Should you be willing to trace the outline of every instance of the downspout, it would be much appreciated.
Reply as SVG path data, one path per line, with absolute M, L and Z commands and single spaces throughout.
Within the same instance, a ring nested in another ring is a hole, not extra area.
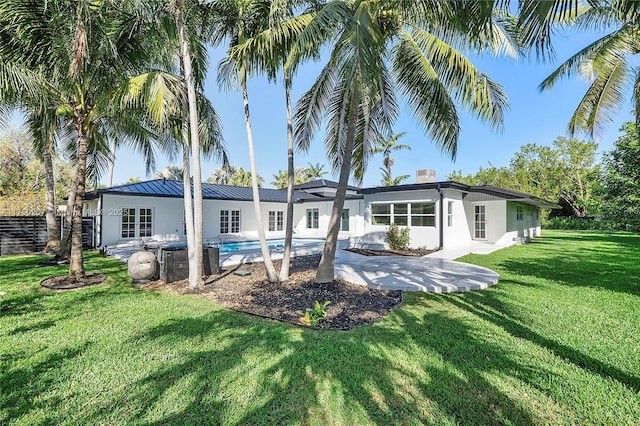
M 102 246 L 103 220 L 104 209 L 103 208 L 103 193 L 104 192 L 100 191 L 99 216 L 99 244 L 96 244 L 96 247 L 100 247 Z
M 443 250 L 444 236 L 444 210 L 443 206 L 444 196 L 440 185 L 438 182 L 437 189 L 439 196 L 439 211 L 440 209 L 439 216 L 439 248 Z

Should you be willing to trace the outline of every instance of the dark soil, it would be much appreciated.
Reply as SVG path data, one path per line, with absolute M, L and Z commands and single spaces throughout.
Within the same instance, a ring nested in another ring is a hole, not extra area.
M 80 280 L 71 280 L 68 275 L 61 275 L 55 276 L 42 280 L 40 284 L 44 287 L 53 290 L 70 290 L 85 287 L 102 283 L 106 280 L 107 276 L 106 274 L 87 274 L 85 278 Z
M 313 281 L 321 255 L 313 255 L 294 258 L 289 280 L 282 283 L 269 283 L 266 278 L 266 273 L 263 263 L 244 264 L 224 271 L 220 274 L 207 277 L 204 285 L 195 292 L 230 309 L 307 327 L 336 330 L 347 330 L 360 325 L 370 324 L 379 320 L 402 303 L 402 292 L 376 290 L 339 280 L 326 284 L 318 284 Z M 189 288 L 187 279 L 166 285 L 162 280 L 139 285 L 138 288 L 169 291 L 179 294 L 195 293 Z M 330 301 L 326 309 L 327 315 L 317 326 L 311 326 L 302 320 L 307 309 L 314 307 L 316 301 L 322 303 Z M 250 271 L 251 275 L 241 276 L 233 274 L 238 270 Z M 274 261 L 276 271 L 280 269 L 280 261 Z
M 395 249 L 381 250 L 363 249 L 357 248 L 349 248 L 345 250 L 352 252 L 363 255 L 368 256 L 407 256 L 420 257 L 438 251 L 438 249 L 429 250 L 425 249 L 409 249 L 397 250 Z

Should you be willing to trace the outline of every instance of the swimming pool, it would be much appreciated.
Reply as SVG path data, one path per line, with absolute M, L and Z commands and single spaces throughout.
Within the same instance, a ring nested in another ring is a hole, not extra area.
M 230 241 L 219 244 L 214 244 L 220 246 L 220 252 L 223 253 L 248 250 L 260 250 L 260 241 Z M 298 239 L 292 239 L 292 247 L 301 247 L 316 244 L 323 243 L 325 240 L 317 239 Z M 272 249 L 284 249 L 284 239 L 277 239 L 275 240 L 267 240 L 268 247 Z

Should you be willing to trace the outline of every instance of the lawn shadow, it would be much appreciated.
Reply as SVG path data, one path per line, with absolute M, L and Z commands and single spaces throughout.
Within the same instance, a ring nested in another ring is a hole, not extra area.
M 90 343 L 86 342 L 77 346 L 64 347 L 35 362 L 21 363 L 25 367 L 15 368 L 0 368 L 0 379 L 1 389 L 0 406 L 3 417 L 8 420 L 21 417 L 26 412 L 38 410 L 46 410 L 47 406 L 55 405 L 61 402 L 61 397 L 54 397 L 42 398 L 41 395 L 50 391 L 59 382 L 61 364 L 72 363 L 74 359 L 81 356 L 89 348 Z M 16 362 L 19 355 L 14 353 L 9 361 Z M 49 418 L 47 423 L 55 425 L 54 419 Z M 23 357 L 27 355 L 22 353 Z
M 543 336 L 527 326 L 511 312 L 510 308 L 488 293 L 479 294 L 475 293 L 469 293 L 458 295 L 454 295 L 448 300 L 454 305 L 498 326 L 513 336 L 527 340 L 541 347 L 547 348 L 560 358 L 569 361 L 578 367 L 600 376 L 605 379 L 613 379 L 617 380 L 635 392 L 640 392 L 640 376 L 634 376 L 613 366 L 592 357 L 552 339 Z
M 540 424 L 544 420 L 484 378 L 482 373 L 504 364 L 505 371 L 523 368 L 504 355 L 500 347 L 474 338 L 472 330 L 462 321 L 438 313 L 412 314 L 401 309 L 395 311 L 384 325 L 367 326 L 347 332 L 334 332 L 303 330 L 222 310 L 199 317 L 173 320 L 149 329 L 131 340 L 131 344 L 142 345 L 146 342 L 198 340 L 216 336 L 224 336 L 224 345 L 217 349 L 192 351 L 181 355 L 180 360 L 157 369 L 120 391 L 128 396 L 126 411 L 130 417 L 149 424 L 306 424 L 321 419 L 328 424 L 354 424 L 367 417 L 371 423 L 386 424 L 407 422 L 432 423 L 435 419 L 444 417 L 461 424 L 482 423 Z M 123 401 L 116 398 L 82 415 L 81 421 L 100 422 Z M 162 401 L 177 388 L 188 394 L 188 403 L 171 413 L 161 410 Z M 400 362 L 397 356 L 421 356 L 425 349 L 442 358 L 442 362 L 416 368 L 414 364 Z
M 497 263 L 505 270 L 520 275 L 546 279 L 570 286 L 597 288 L 634 295 L 640 295 L 640 271 L 637 260 L 640 256 L 640 237 L 630 234 L 574 233 L 561 234 L 534 241 L 527 245 L 528 256 L 510 257 Z M 554 241 L 562 241 L 563 251 L 555 250 Z

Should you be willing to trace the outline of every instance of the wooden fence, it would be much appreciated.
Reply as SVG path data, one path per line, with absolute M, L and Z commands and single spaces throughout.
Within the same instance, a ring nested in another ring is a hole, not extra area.
M 48 238 L 46 220 L 44 216 L 0 216 L 0 256 L 4 256 L 35 253 L 43 250 L 46 246 Z M 94 234 L 95 222 L 93 217 L 83 217 L 83 248 L 90 249 L 95 247 Z M 58 226 L 61 231 L 64 220 L 65 219 L 57 216 Z

